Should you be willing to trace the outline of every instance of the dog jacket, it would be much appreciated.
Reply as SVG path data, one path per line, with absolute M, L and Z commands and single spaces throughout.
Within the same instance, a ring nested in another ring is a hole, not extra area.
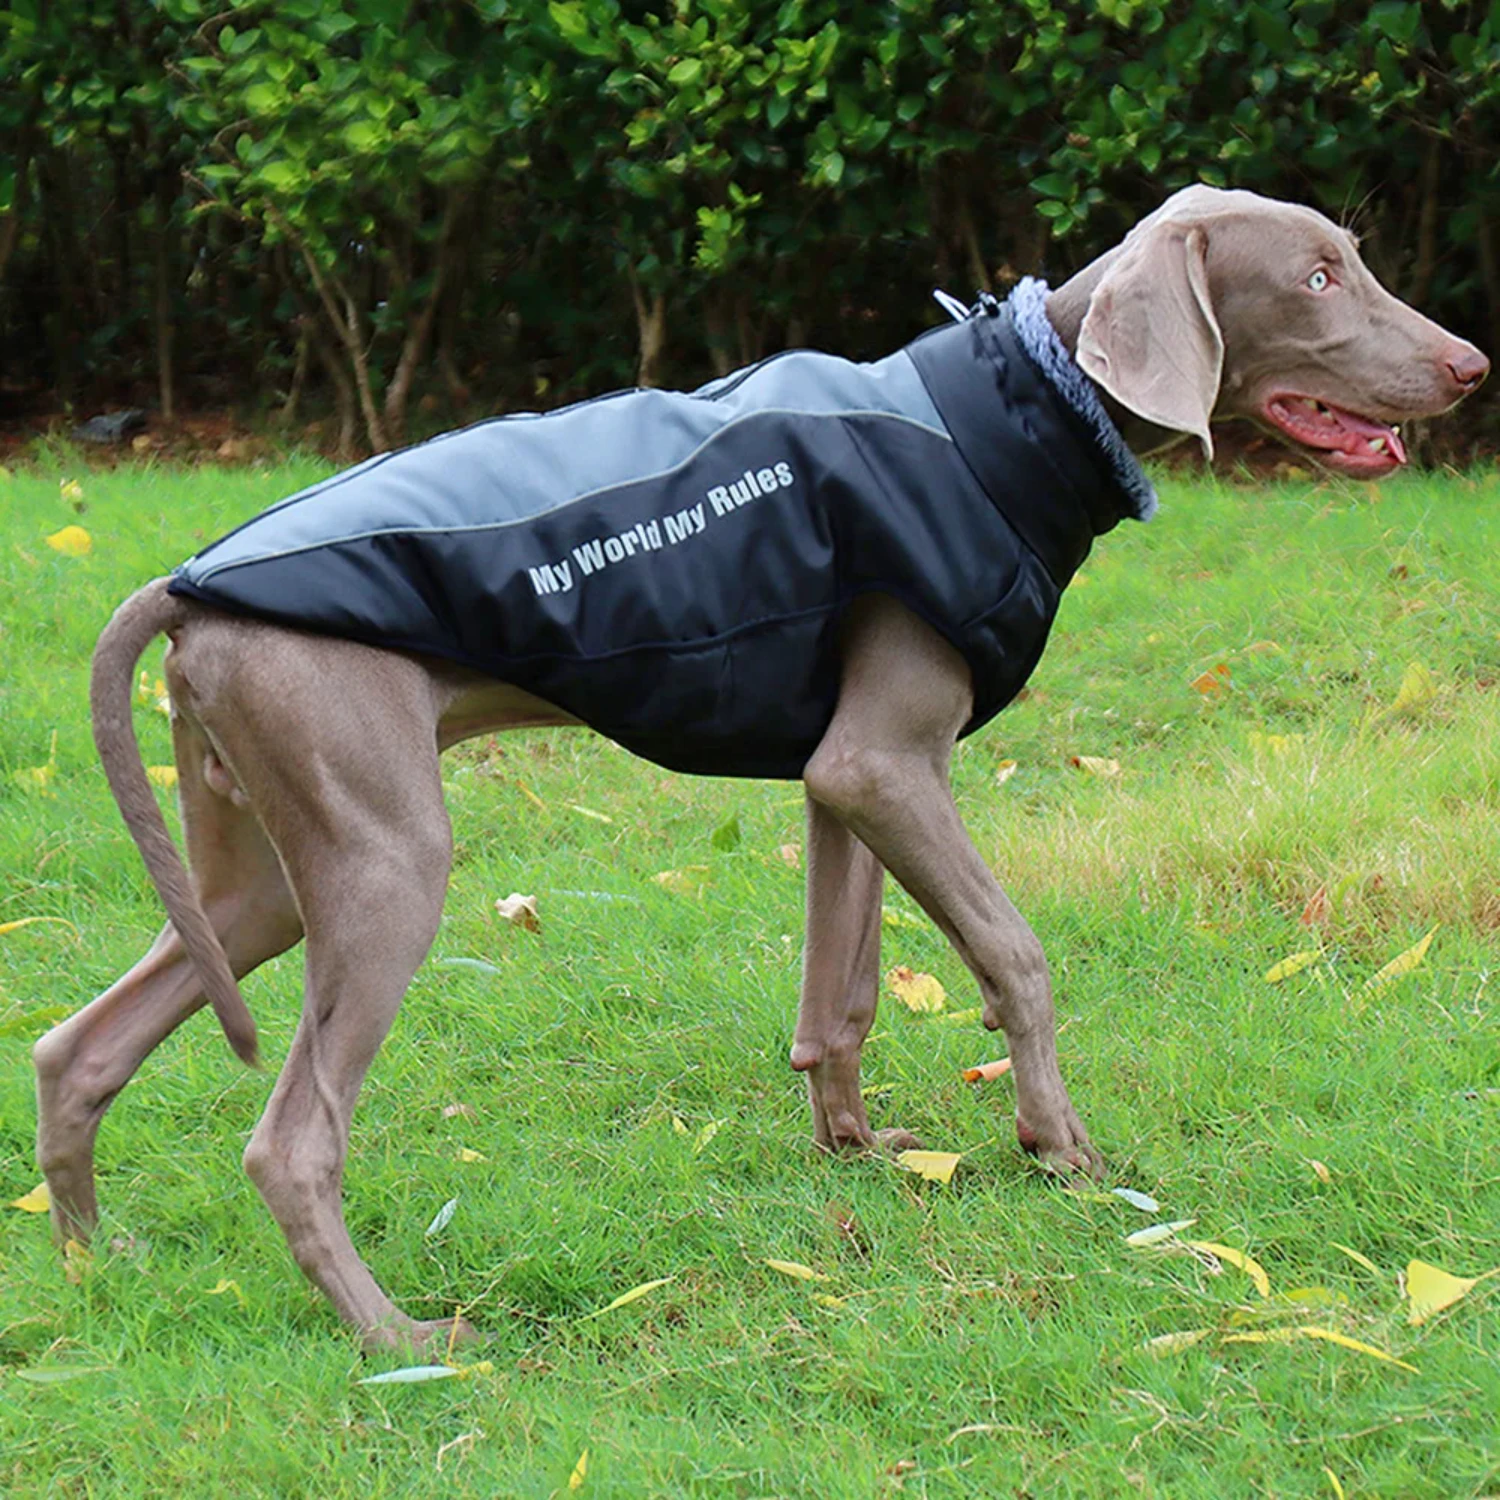
M 986 298 L 960 322 L 931 331 L 891 356 L 866 365 L 804 350 L 780 354 L 691 393 L 631 390 L 543 414 L 500 417 L 373 459 L 291 496 L 198 553 L 174 573 L 171 592 L 282 624 L 452 660 L 532 692 L 647 759 L 677 771 L 741 776 L 798 778 L 833 716 L 839 684 L 838 625 L 853 600 L 870 592 L 894 597 L 951 642 L 973 674 L 972 733 L 1012 700 L 1039 660 L 1063 590 L 1098 536 L 1127 515 L 1146 518 L 1156 503 L 1149 483 L 1045 317 L 1045 285 L 1026 281 L 1004 305 Z

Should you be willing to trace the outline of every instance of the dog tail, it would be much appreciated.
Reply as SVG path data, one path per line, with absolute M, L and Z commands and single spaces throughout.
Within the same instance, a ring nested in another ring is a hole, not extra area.
M 211 1005 L 234 1052 L 251 1067 L 257 1064 L 256 1026 L 240 992 L 225 951 L 208 918 L 183 861 L 169 833 L 144 768 L 131 713 L 135 665 L 149 644 L 180 618 L 180 605 L 167 591 L 168 579 L 159 577 L 123 602 L 100 636 L 92 659 L 90 699 L 94 740 L 113 796 L 169 917 L 201 979 Z

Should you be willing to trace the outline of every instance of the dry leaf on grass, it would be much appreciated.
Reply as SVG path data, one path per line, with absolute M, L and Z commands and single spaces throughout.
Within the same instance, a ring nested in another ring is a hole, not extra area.
M 1416 717 L 1432 704 L 1437 695 L 1437 684 L 1431 672 L 1420 662 L 1412 662 L 1406 668 L 1396 697 L 1386 711 L 1389 715 Z
M 1309 928 L 1326 924 L 1330 920 L 1332 913 L 1332 905 L 1325 885 L 1320 885 L 1307 901 L 1300 918 L 1301 925 Z
M 1197 1222 L 1195 1218 L 1154 1224 L 1135 1231 L 1125 1237 L 1125 1244 L 1132 1248 L 1143 1248 L 1159 1244 L 1171 1239 L 1180 1231 L 1191 1226 Z
M 674 870 L 663 871 L 651 877 L 653 882 L 674 894 L 696 898 L 700 896 L 709 883 L 709 867 L 705 865 L 690 865 Z
M 995 780 L 997 784 L 1003 784 L 1014 775 L 1018 767 L 1017 762 L 1013 759 L 1002 759 L 997 764 L 995 770 Z
M 1188 1248 L 1205 1253 L 1238 1268 L 1250 1277 L 1261 1297 L 1268 1298 L 1270 1294 L 1270 1286 L 1266 1272 L 1257 1262 L 1243 1252 L 1216 1242 L 1182 1241 Z
M 1162 1357 L 1192 1347 L 1210 1337 L 1213 1330 L 1204 1329 L 1168 1333 L 1148 1339 L 1141 1347 L 1156 1357 Z
M 88 532 L 83 528 L 75 524 L 67 526 L 45 538 L 47 545 L 64 556 L 79 557 L 86 555 L 92 551 L 92 540 Z
M 587 1476 L 589 1452 L 588 1448 L 584 1448 L 581 1453 L 569 1477 L 568 1486 L 569 1491 L 577 1491 L 582 1489 Z
M 1070 757 L 1070 764 L 1090 775 L 1107 779 L 1118 777 L 1121 773 L 1121 766 L 1119 761 L 1115 759 L 1090 756 L 1077 755 Z
M 1323 951 L 1319 949 L 1298 951 L 1279 961 L 1266 971 L 1263 977 L 1265 983 L 1277 984 L 1315 964 L 1323 957 Z
M 1405 1276 L 1406 1295 L 1410 1303 L 1408 1321 L 1413 1326 L 1419 1325 L 1434 1314 L 1462 1299 L 1479 1282 L 1500 1274 L 1500 1267 L 1473 1278 L 1457 1277 L 1429 1263 L 1413 1259 L 1408 1264 Z
M 1010 1071 L 1012 1064 L 1010 1057 L 1006 1057 L 962 1070 L 961 1075 L 965 1082 L 975 1082 L 992 1080 L 1000 1077 Z
M 145 768 L 148 779 L 157 786 L 169 790 L 176 787 L 178 780 L 178 773 L 176 765 L 151 765 Z
M 10 1207 L 29 1213 L 36 1214 L 48 1213 L 51 1205 L 50 1192 L 45 1180 L 28 1193 L 10 1203 Z
M 540 932 L 540 925 L 536 896 L 518 893 L 513 893 L 495 902 L 495 908 L 500 917 L 509 922 L 531 932 Z
M 829 1277 L 804 1264 L 776 1259 L 766 1259 L 764 1263 L 770 1268 L 787 1277 L 810 1282 L 828 1282 Z
M 927 1180 L 945 1184 L 950 1182 L 963 1153 L 921 1150 L 908 1150 L 900 1152 L 896 1158 L 898 1164 L 907 1170 L 918 1174 Z
M 76 926 L 66 919 L 52 916 L 29 916 L 0 923 L 0 935 L 4 935 L 32 925 L 41 924 L 55 924 L 64 926 L 70 929 L 76 940 L 80 937 Z
M 1439 926 L 1435 925 L 1420 941 L 1385 965 L 1367 981 L 1363 988 L 1368 991 L 1379 990 L 1416 969 L 1421 963 Z
M 1383 1278 L 1384 1274 L 1376 1264 L 1360 1252 L 1338 1242 L 1329 1242 L 1332 1248 L 1340 1252 L 1376 1276 Z
M 1231 681 L 1231 672 L 1228 664 L 1220 662 L 1192 680 L 1191 685 L 1196 691 L 1206 697 L 1216 696 L 1226 691 Z
M 588 1321 L 630 1304 L 646 1296 L 654 1290 L 673 1281 L 676 1277 L 669 1276 L 645 1282 L 632 1288 L 614 1299 L 603 1307 L 581 1317 L 577 1321 Z
M 893 967 L 886 975 L 886 983 L 893 994 L 914 1013 L 936 1013 L 945 1009 L 946 995 L 939 981 L 931 974 L 916 972 L 904 965 Z

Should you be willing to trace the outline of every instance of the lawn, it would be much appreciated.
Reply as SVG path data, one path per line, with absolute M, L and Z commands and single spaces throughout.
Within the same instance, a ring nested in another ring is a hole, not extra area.
M 882 963 L 936 976 L 946 1011 L 915 1013 L 887 992 L 865 1059 L 872 1118 L 963 1156 L 950 1183 L 927 1181 L 887 1159 L 827 1160 L 812 1151 L 802 1082 L 787 1067 L 799 965 L 801 802 L 795 785 L 675 778 L 577 730 L 475 741 L 444 762 L 458 851 L 444 925 L 363 1094 L 352 1135 L 346 1202 L 354 1238 L 394 1298 L 416 1316 L 468 1315 L 486 1334 L 457 1377 L 420 1384 L 360 1384 L 401 1360 L 369 1360 L 301 1277 L 238 1162 L 299 1014 L 300 958 L 289 953 L 245 982 L 270 1069 L 247 1072 L 201 1013 L 148 1060 L 100 1130 L 101 1230 L 91 1255 L 58 1256 L 41 1215 L 0 1208 L 0 1493 L 15 1496 L 587 1496 L 1472 1497 L 1500 1494 L 1500 1276 L 1414 1326 L 1404 1273 L 1414 1259 L 1468 1279 L 1500 1266 L 1500 1004 L 1487 988 L 1500 951 L 1500 475 L 1404 476 L 1379 489 L 1299 480 L 1255 486 L 1164 476 L 1162 515 L 1103 538 L 1067 597 L 1051 647 L 1026 696 L 956 754 L 956 792 L 977 844 L 1045 942 L 1056 987 L 1065 1077 L 1120 1186 L 1160 1207 L 1049 1183 L 1014 1145 L 1010 1080 L 966 1084 L 960 1071 L 1004 1052 L 977 1023 L 973 982 L 911 900 L 889 887 Z M 85 711 L 88 649 L 114 603 L 224 529 L 321 472 L 313 459 L 248 470 L 90 469 L 64 452 L 0 475 L 0 1186 L 6 1203 L 35 1187 L 30 1041 L 138 958 L 162 918 L 94 760 Z M 150 703 L 157 653 L 137 717 L 148 764 L 169 761 L 167 724 Z M 515 891 L 536 896 L 540 933 L 504 922 L 494 902 Z M 1180 1219 L 1196 1222 L 1140 1249 L 1126 1236 Z M 67 526 L 88 532 L 84 556 L 48 544 Z

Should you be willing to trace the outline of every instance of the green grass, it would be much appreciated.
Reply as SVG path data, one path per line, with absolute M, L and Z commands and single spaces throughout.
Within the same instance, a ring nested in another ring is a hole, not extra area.
M 1012 1143 L 1009 1082 L 965 1086 L 957 1070 L 998 1054 L 997 1038 L 885 1004 L 866 1055 L 872 1115 L 966 1156 L 951 1186 L 925 1183 L 883 1161 L 829 1161 L 811 1153 L 802 1084 L 786 1067 L 798 975 L 802 883 L 777 850 L 802 838 L 796 786 L 674 778 L 582 733 L 518 734 L 461 748 L 445 764 L 459 852 L 443 928 L 366 1087 L 353 1130 L 346 1199 L 355 1239 L 395 1299 L 417 1316 L 465 1310 L 486 1332 L 487 1373 L 419 1387 L 358 1386 L 375 1369 L 300 1276 L 238 1162 L 273 1077 L 244 1071 L 202 1015 L 156 1052 L 104 1122 L 98 1153 L 104 1224 L 92 1264 L 70 1282 L 39 1217 L 0 1210 L 0 1493 L 18 1496 L 550 1496 L 590 1450 L 583 1496 L 1333 1496 L 1412 1497 L 1500 1494 L 1500 1277 L 1419 1328 L 1408 1327 L 1396 1276 L 1414 1256 L 1470 1276 L 1500 1265 L 1500 1011 L 1490 987 L 1500 921 L 1500 483 L 1493 475 L 1401 478 L 1382 489 L 1166 480 L 1161 518 L 1103 539 L 1071 593 L 1031 693 L 957 754 L 956 789 L 977 843 L 1041 935 L 1054 967 L 1065 1074 L 1113 1176 L 1264 1265 L 1276 1293 L 1319 1286 L 1333 1306 L 1266 1307 L 1242 1272 L 1123 1245 L 1148 1215 L 1040 1180 Z M 0 917 L 63 917 L 0 935 L 0 1185 L 6 1202 L 35 1184 L 29 1041 L 138 957 L 161 916 L 95 765 L 84 709 L 87 652 L 109 609 L 133 587 L 317 471 L 307 462 L 259 472 L 68 469 L 66 454 L 0 480 Z M 956 1010 L 978 1004 L 969 976 L 905 896 L 892 889 L 883 960 L 936 973 Z M 291 954 L 245 984 L 269 1059 L 284 1056 L 299 1010 L 299 959 Z M 1221 1344 L 1218 1332 L 1284 1326 L 1291 1315 L 1389 1350 L 1419 1374 L 1325 1342 Z M 1275 987 L 1263 972 L 1317 940 L 1297 919 L 1320 886 L 1332 897 L 1324 961 Z M 1438 925 L 1427 960 L 1403 980 L 1369 991 L 1368 976 Z M 538 895 L 540 936 L 500 923 L 492 903 L 513 890 Z M 1418 712 L 1388 713 L 1414 661 L 1437 688 Z M 691 864 L 710 867 L 702 898 L 673 894 L 650 878 Z M 91 556 L 60 557 L 43 539 L 70 522 L 92 532 Z M 1216 1337 L 1164 1359 L 1142 1350 L 1146 1339 L 1194 1328 Z M 148 762 L 168 759 L 166 721 L 141 709 Z M 808 1263 L 831 1279 L 810 1286 L 767 1269 L 768 1257 Z M 676 1278 L 633 1305 L 580 1321 L 633 1285 Z M 1117 758 L 1118 779 L 1082 775 L 1072 755 Z M 1206 696 L 1191 683 L 1223 663 L 1228 685 Z M 732 813 L 743 835 L 733 852 L 712 841 Z M 52 1385 L 25 1376 L 82 1367 L 94 1372 Z M 458 1197 L 448 1229 L 424 1235 L 438 1208 Z M 59 494 L 64 477 L 81 481 L 83 514 Z M 1332 1247 L 1338 1241 L 1372 1258 L 1377 1278 Z

